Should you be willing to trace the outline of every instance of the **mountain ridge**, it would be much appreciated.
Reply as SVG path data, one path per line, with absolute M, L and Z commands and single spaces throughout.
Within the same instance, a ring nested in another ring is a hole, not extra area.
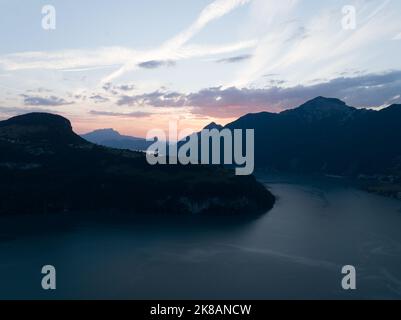
M 151 144 L 151 142 L 146 141 L 146 139 L 124 135 L 120 134 L 117 130 L 110 128 L 105 129 L 98 129 L 85 134 L 82 134 L 81 137 L 90 142 L 100 145 L 113 148 L 121 149 L 125 149 L 135 151 L 145 151 Z
M 401 165 L 401 105 L 396 104 L 380 110 L 359 109 L 349 106 L 339 99 L 318 97 L 303 104 L 299 107 L 278 113 L 270 113 L 264 112 L 246 115 L 228 124 L 225 128 L 234 129 L 255 129 L 255 152 L 256 168 L 262 168 L 266 167 L 281 171 L 310 172 L 341 175 L 376 174 L 399 174 Z
M 11 214 L 36 214 L 66 212 L 106 212 L 115 211 L 127 213 L 200 214 L 218 214 L 229 215 L 238 214 L 265 213 L 274 205 L 274 196 L 252 176 L 242 177 L 235 176 L 233 171 L 215 166 L 152 166 L 148 164 L 144 153 L 109 148 L 90 143 L 73 132 L 70 121 L 62 117 L 49 114 L 29 114 L 11 118 L 0 123 L 0 215 Z

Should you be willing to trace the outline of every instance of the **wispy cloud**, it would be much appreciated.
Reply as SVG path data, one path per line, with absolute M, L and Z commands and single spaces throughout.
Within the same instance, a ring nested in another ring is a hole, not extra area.
M 118 90 L 125 91 L 131 91 L 135 89 L 135 86 L 133 85 L 118 85 L 114 87 Z
M 24 104 L 28 106 L 60 106 L 73 104 L 75 102 L 70 102 L 65 100 L 65 99 L 54 96 L 43 97 L 37 96 L 31 96 L 24 94 L 22 96 L 24 99 Z
M 298 0 L 283 0 L 279 2 L 272 0 L 254 0 L 252 4 L 252 14 L 251 25 L 260 32 L 261 36 L 258 44 L 252 54 L 252 58 L 239 70 L 236 78 L 225 85 L 228 86 L 247 87 L 260 79 L 265 73 L 278 73 L 287 75 L 287 80 L 293 84 L 307 81 L 318 78 L 332 78 L 334 74 L 351 65 L 358 65 L 365 64 L 373 65 L 377 64 L 378 54 L 383 58 L 383 43 L 399 31 L 399 20 L 397 10 L 392 7 L 397 4 L 388 0 L 352 0 L 347 4 L 354 5 L 357 9 L 357 28 L 353 30 L 343 30 L 341 22 L 342 18 L 341 5 L 333 1 L 324 6 L 317 6 L 316 10 L 299 20 L 302 2 Z M 386 65 L 386 60 L 381 60 L 379 64 Z M 387 67 L 401 67 L 400 63 L 396 66 L 392 65 Z
M 204 8 L 196 20 L 191 26 L 174 37 L 166 42 L 162 48 L 165 50 L 172 50 L 181 47 L 186 43 L 198 33 L 211 22 L 220 18 L 224 16 L 230 12 L 238 7 L 250 2 L 250 0 L 216 0 Z
M 102 87 L 103 90 L 112 95 L 115 96 L 122 92 L 126 92 L 125 93 L 135 90 L 135 85 L 131 84 L 118 84 L 118 85 L 108 82 L 110 83 L 105 83 Z
M 139 112 L 124 113 L 114 112 L 104 111 L 92 110 L 91 109 L 90 114 L 97 116 L 117 117 L 136 118 L 146 118 L 151 116 L 152 114 L 150 113 L 138 111 Z
M 400 33 L 394 37 L 393 40 L 401 40 L 401 33 Z
M 109 101 L 110 99 L 106 97 L 101 96 L 100 94 L 95 94 L 97 95 L 93 95 L 89 98 L 92 100 L 96 103 L 104 103 Z
M 11 107 L 4 107 L 0 106 L 0 113 L 12 116 L 30 113 L 36 112 L 55 113 L 57 113 L 53 111 L 48 109 L 36 108 L 31 108 Z
M 68 72 L 93 70 L 118 65 L 122 65 L 129 61 L 131 57 L 136 55 L 137 51 L 131 49 L 120 47 L 103 47 L 90 50 L 76 50 L 74 49 L 50 52 L 46 51 L 30 51 L 19 53 L 8 54 L 0 56 L 0 66 L 4 69 L 9 71 L 28 70 L 33 69 L 66 71 Z
M 102 80 L 102 82 L 109 82 L 116 78 L 121 76 L 125 73 L 134 70 L 141 61 L 151 61 L 149 60 L 161 61 L 176 60 L 180 55 L 180 49 L 190 40 L 212 21 L 220 18 L 227 14 L 238 7 L 250 2 L 252 0 L 216 0 L 204 8 L 196 20 L 186 29 L 167 41 L 157 49 L 143 53 L 136 58 L 127 63 L 122 67 Z M 220 50 L 224 50 L 224 46 Z M 198 51 L 195 55 L 200 53 Z
M 167 106 L 174 107 L 181 107 L 185 106 L 188 102 L 186 95 L 176 92 L 165 92 L 160 90 L 153 92 L 144 94 L 134 95 L 130 96 L 126 95 L 121 96 L 117 102 L 117 105 L 122 106 L 126 105 L 131 106 L 146 106 L 163 107 Z
M 170 60 L 163 61 L 159 60 L 149 60 L 151 61 L 146 61 L 138 64 L 139 67 L 141 68 L 150 69 L 154 69 L 162 67 L 168 67 L 175 66 L 176 63 L 174 61 Z
M 43 51 L 37 51 L 17 53 L 0 56 L 0 67 L 7 71 L 30 70 L 57 70 L 61 72 L 86 72 L 118 67 L 118 69 L 103 77 L 99 83 L 103 84 L 108 83 L 128 72 L 138 69 L 153 69 L 164 66 L 172 66 L 178 60 L 214 55 L 230 53 L 245 49 L 254 48 L 258 42 L 254 39 L 212 46 L 188 44 L 190 40 L 211 22 L 224 16 L 233 10 L 252 1 L 250 0 L 215 0 L 203 9 L 195 21 L 186 29 L 154 49 L 148 50 L 138 50 L 122 47 L 104 47 L 87 50 L 66 50 L 49 52 Z
M 139 51 L 128 48 L 118 47 L 109 47 L 97 48 L 89 50 L 67 50 L 51 52 L 41 51 L 36 51 L 11 54 L 0 56 L 0 67 L 7 71 L 36 70 L 54 70 L 67 73 L 74 73 L 101 70 L 106 70 L 120 65 L 119 69 L 108 75 L 101 80 L 102 85 L 109 83 L 125 73 L 139 68 L 152 69 L 163 66 L 172 66 L 179 60 L 230 53 L 246 49 L 254 48 L 257 44 L 257 40 L 247 40 L 233 43 L 229 43 L 221 45 L 198 45 L 194 44 L 181 47 L 167 54 L 165 50 L 147 51 Z
M 236 63 L 245 61 L 251 59 L 252 55 L 248 54 L 244 54 L 246 55 L 241 55 L 225 58 L 219 59 L 215 61 L 218 63 Z

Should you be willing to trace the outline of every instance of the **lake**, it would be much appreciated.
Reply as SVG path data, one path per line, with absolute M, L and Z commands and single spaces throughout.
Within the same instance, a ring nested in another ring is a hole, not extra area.
M 279 177 L 259 175 L 259 179 L 277 196 L 277 202 L 273 210 L 262 216 L 238 217 L 158 216 L 142 217 L 77 215 L 0 217 L 0 299 L 22 298 L 27 299 L 106 299 L 343 299 L 401 299 L 401 201 L 378 196 L 359 190 L 345 180 L 329 178 Z M 41 267 L 48 264 L 57 268 L 57 291 L 45 291 L 41 289 Z M 343 265 L 354 265 L 357 271 L 357 291 L 344 291 L 341 286 Z

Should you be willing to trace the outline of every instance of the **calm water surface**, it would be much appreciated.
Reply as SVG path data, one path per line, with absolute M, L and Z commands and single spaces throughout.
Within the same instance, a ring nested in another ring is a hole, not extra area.
M 401 201 L 384 198 L 361 191 L 341 180 L 329 179 L 276 178 L 259 176 L 278 198 L 275 208 L 266 215 L 244 219 L 230 218 L 162 216 L 128 218 L 119 216 L 111 217 L 87 217 L 67 215 L 52 217 L 20 217 L 0 219 L 0 299 L 19 298 L 109 298 L 138 299 L 266 299 L 289 298 L 293 299 L 380 298 L 401 299 Z M 41 289 L 41 267 L 48 263 L 57 268 L 57 291 L 46 292 Z M 341 289 L 341 267 L 350 264 L 357 268 L 357 290 L 349 293 Z

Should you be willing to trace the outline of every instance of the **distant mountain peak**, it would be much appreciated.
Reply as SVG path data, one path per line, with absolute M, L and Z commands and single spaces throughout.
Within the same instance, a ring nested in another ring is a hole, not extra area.
M 88 133 L 81 135 L 81 137 L 88 141 L 96 144 L 113 148 L 122 149 L 128 149 L 136 151 L 143 151 L 147 149 L 151 143 L 146 141 L 146 139 L 131 136 L 123 135 L 114 129 L 110 128 L 103 129 L 98 129 Z
M 319 121 L 323 119 L 330 118 L 334 116 L 338 117 L 339 116 L 345 119 L 353 113 L 356 109 L 347 105 L 346 103 L 339 99 L 335 98 L 328 98 L 320 96 L 306 102 L 300 106 L 294 109 L 288 110 L 281 113 L 287 115 L 294 115 L 298 117 L 302 117 L 308 121 Z
M 339 108 L 349 108 L 345 102 L 339 99 L 335 98 L 328 98 L 321 96 L 320 96 L 306 102 L 298 108 L 330 108 L 336 107 Z
M 205 130 L 214 130 L 212 129 L 222 130 L 224 127 L 221 125 L 214 123 L 216 122 L 211 122 L 211 123 L 207 125 L 204 129 Z
M 123 137 L 119 132 L 114 129 L 110 128 L 106 128 L 104 129 L 98 129 L 88 133 L 82 135 L 82 137 L 88 140 L 89 141 L 97 143 L 103 140 L 106 140 L 119 139 Z

